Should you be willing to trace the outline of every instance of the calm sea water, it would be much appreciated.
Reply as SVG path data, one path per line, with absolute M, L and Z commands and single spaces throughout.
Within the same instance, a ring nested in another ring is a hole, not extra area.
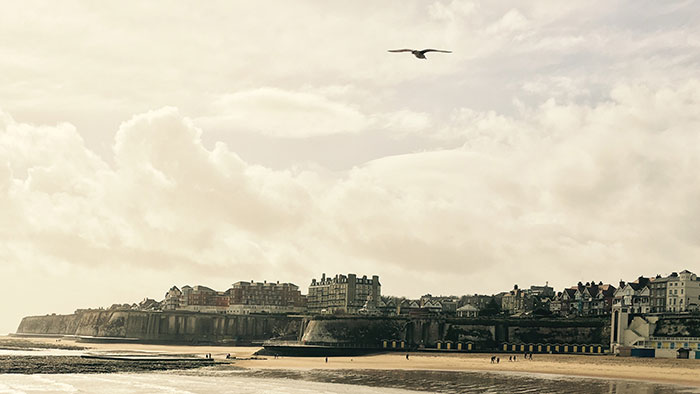
M 627 381 L 578 378 L 538 374 L 453 372 L 429 371 L 396 371 L 374 370 L 340 371 L 319 370 L 303 371 L 275 370 L 229 370 L 223 371 L 205 368 L 197 370 L 114 374 L 4 375 L 0 375 L 0 393 L 244 393 L 288 393 L 292 394 L 311 393 L 339 394 L 343 393 L 378 394 L 429 392 L 440 393 L 521 393 L 652 394 L 700 393 L 700 389 L 679 386 Z

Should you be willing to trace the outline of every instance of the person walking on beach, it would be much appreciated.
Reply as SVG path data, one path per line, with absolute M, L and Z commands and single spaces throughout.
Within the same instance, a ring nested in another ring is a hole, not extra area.
M 500 359 L 498 356 L 496 359 L 496 363 L 499 364 L 500 363 Z
M 325 363 L 328 363 L 328 357 L 325 357 Z
M 517 356 L 514 355 L 513 357 L 513 361 L 517 361 Z
M 409 354 L 407 353 L 405 357 L 406 357 L 406 360 L 409 360 Z
M 496 356 L 492 356 L 490 360 L 491 363 L 493 364 L 495 361 Z

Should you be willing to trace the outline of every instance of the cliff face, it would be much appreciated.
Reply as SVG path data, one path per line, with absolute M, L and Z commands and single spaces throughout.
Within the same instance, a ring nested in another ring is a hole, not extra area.
M 158 312 L 97 310 L 68 315 L 30 316 L 23 319 L 17 330 L 17 334 L 56 334 L 86 336 L 126 338 L 150 341 L 183 342 L 191 343 L 204 342 L 243 342 L 260 341 L 276 337 L 294 337 L 298 335 L 301 319 L 283 316 L 247 315 L 243 316 L 178 312 Z
M 349 318 L 345 319 L 328 319 L 318 320 L 314 319 L 308 322 L 301 341 L 308 343 L 330 343 L 339 344 L 343 343 L 360 344 L 376 344 L 381 342 L 381 340 L 390 338 L 405 339 L 405 334 L 407 322 L 404 320 L 380 318 Z
M 666 337 L 700 337 L 700 316 L 692 316 L 672 317 L 663 317 L 659 318 L 656 324 L 653 336 Z
M 476 349 L 496 349 L 501 343 L 544 344 L 595 344 L 606 345 L 609 340 L 609 323 L 606 319 L 576 320 L 544 320 L 500 319 L 428 319 L 352 317 L 318 317 L 310 320 L 305 328 L 302 341 L 307 343 L 356 344 L 377 345 L 384 339 L 405 341 L 411 346 L 435 347 L 438 341 L 472 342 Z

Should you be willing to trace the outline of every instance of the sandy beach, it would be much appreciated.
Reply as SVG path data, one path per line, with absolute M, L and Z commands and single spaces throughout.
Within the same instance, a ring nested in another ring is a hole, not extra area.
M 50 338 L 32 338 L 27 340 L 36 343 L 58 343 L 71 346 L 83 346 L 93 351 L 123 352 L 155 352 L 160 353 L 202 355 L 209 353 L 216 359 L 223 361 L 228 353 L 238 358 L 231 363 L 237 367 L 256 369 L 280 369 L 301 370 L 322 369 L 345 370 L 351 369 L 364 370 L 415 370 L 438 371 L 490 371 L 555 374 L 561 375 L 613 379 L 623 379 L 676 384 L 700 387 L 700 360 L 624 358 L 604 355 L 587 356 L 583 355 L 545 355 L 535 354 L 532 361 L 523 359 L 521 354 L 517 354 L 517 362 L 508 361 L 509 354 L 497 354 L 501 363 L 491 364 L 490 360 L 491 354 L 459 353 L 410 353 L 408 361 L 405 353 L 391 353 L 354 357 L 330 357 L 327 363 L 321 357 L 278 357 L 267 356 L 257 359 L 249 359 L 260 347 L 192 346 L 113 343 L 81 343 L 63 339 L 59 342 Z

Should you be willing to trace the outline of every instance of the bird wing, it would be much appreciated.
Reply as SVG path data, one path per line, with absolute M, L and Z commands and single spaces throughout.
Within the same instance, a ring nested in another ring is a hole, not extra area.
M 397 49 L 393 50 L 388 50 L 388 52 L 411 52 L 414 50 L 410 49 Z
M 423 53 L 432 52 L 437 52 L 448 53 L 452 53 L 452 51 L 443 50 L 435 49 L 426 49 L 419 51 Z

